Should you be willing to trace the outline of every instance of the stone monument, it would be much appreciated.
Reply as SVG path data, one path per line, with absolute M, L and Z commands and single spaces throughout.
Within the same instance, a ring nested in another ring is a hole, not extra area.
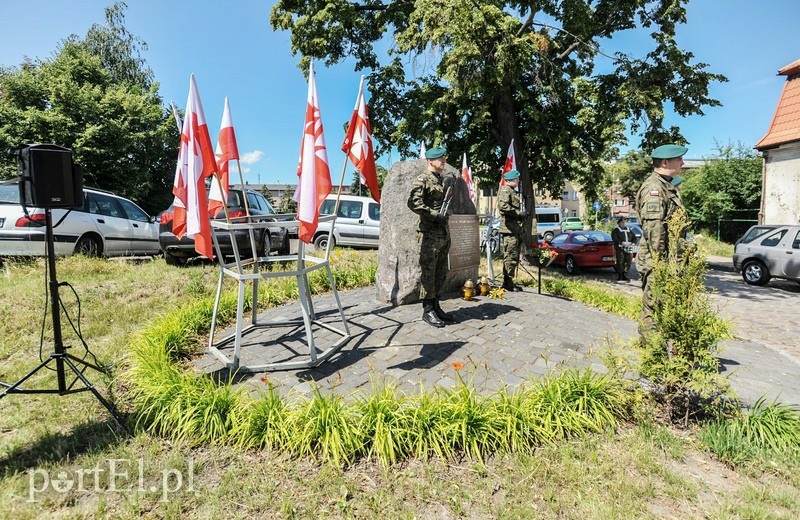
M 425 159 L 396 162 L 390 169 L 381 192 L 381 209 L 380 240 L 376 282 L 379 302 L 400 305 L 419 302 L 419 283 L 421 271 L 419 264 L 419 247 L 416 229 L 419 217 L 408 208 L 407 201 L 413 181 L 421 171 L 428 166 Z M 468 278 L 477 280 L 480 260 L 478 220 L 475 207 L 469 197 L 468 187 L 456 169 L 449 164 L 445 166 L 444 175 L 450 176 L 453 187 L 453 195 L 448 213 L 451 244 L 449 259 L 450 267 L 444 291 L 450 292 L 460 288 Z

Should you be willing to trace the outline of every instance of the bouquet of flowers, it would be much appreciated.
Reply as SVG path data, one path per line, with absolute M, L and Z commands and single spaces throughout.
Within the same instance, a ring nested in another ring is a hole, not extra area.
M 555 259 L 559 255 L 556 251 L 550 248 L 543 244 L 543 247 L 539 247 L 532 250 L 532 254 L 531 255 L 539 267 L 546 267 L 550 265 Z

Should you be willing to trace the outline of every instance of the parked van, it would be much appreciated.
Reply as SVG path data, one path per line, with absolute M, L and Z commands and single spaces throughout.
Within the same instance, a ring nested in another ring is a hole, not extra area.
M 544 240 L 549 242 L 555 236 L 562 232 L 561 224 L 562 220 L 562 215 L 560 207 L 538 206 L 536 208 L 537 234 Z
M 370 197 L 366 197 L 347 195 L 341 195 L 332 237 L 334 245 L 377 248 L 379 243 L 380 213 L 380 204 Z M 314 237 L 314 246 L 319 249 L 326 249 L 327 245 L 331 222 L 320 222 Z M 332 215 L 335 207 L 337 195 L 333 194 L 327 196 L 320 209 L 320 215 Z

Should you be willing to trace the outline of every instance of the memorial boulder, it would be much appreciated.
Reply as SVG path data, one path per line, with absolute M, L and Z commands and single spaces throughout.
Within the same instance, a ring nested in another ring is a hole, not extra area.
M 397 305 L 419 302 L 419 283 L 421 271 L 419 263 L 419 248 L 417 232 L 418 215 L 412 212 L 407 205 L 408 196 L 413 182 L 419 173 L 426 168 L 427 163 L 424 159 L 396 162 L 387 174 L 381 194 L 381 211 L 380 240 L 376 281 L 379 302 Z M 456 291 L 468 278 L 477 279 L 480 260 L 478 222 L 475 207 L 469 197 L 468 187 L 456 169 L 447 164 L 444 172 L 446 185 L 453 184 L 452 197 L 448 213 L 450 217 L 449 224 L 452 243 L 449 258 L 450 267 L 445 287 L 446 292 Z

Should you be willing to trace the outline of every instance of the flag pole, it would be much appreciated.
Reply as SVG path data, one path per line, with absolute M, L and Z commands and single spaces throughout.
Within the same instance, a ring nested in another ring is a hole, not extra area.
M 245 186 L 242 172 L 239 159 L 236 159 L 237 167 L 242 188 L 242 190 L 246 215 L 248 218 L 251 216 L 247 199 Z

